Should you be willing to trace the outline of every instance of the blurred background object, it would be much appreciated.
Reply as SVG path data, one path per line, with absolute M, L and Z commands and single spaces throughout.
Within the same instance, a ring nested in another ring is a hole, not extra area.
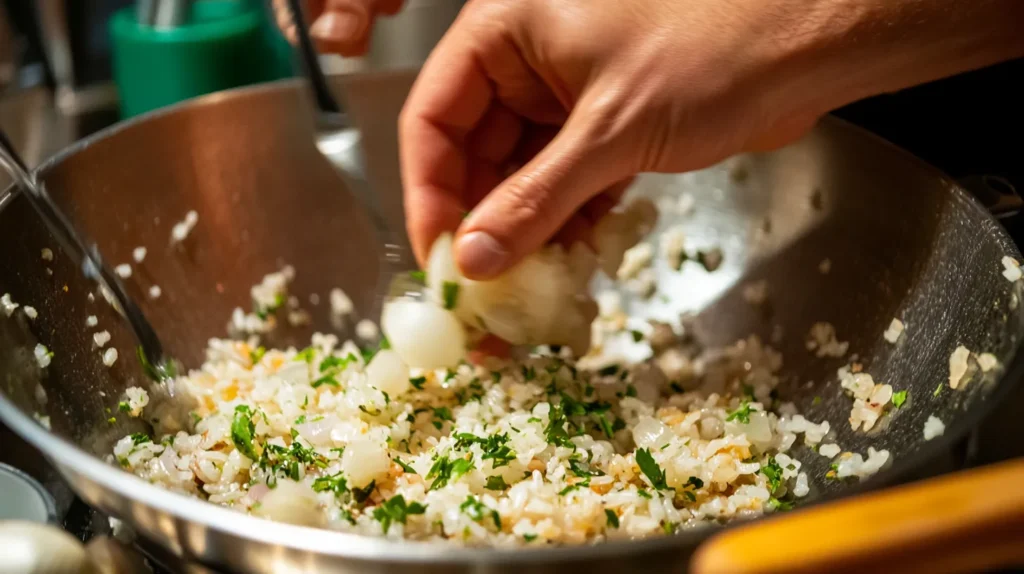
M 218 91 L 282 78 L 290 73 L 275 56 L 274 38 L 267 33 L 270 23 L 263 5 L 254 1 L 230 0 L 145 0 L 118 10 L 110 20 L 112 70 L 121 102 L 122 117 L 130 117 L 193 97 Z

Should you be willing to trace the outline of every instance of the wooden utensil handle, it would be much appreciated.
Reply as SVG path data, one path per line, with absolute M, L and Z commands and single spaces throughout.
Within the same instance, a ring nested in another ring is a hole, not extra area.
M 895 488 L 817 507 L 727 531 L 713 538 L 699 549 L 691 564 L 691 570 L 698 574 L 736 574 L 876 572 L 925 573 L 933 574 L 970 572 L 1010 565 L 1024 565 L 1024 458 Z

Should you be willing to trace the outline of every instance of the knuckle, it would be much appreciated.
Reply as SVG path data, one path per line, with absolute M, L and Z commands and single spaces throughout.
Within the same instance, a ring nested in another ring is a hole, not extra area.
M 544 221 L 549 217 L 550 209 L 549 203 L 550 191 L 543 183 L 530 175 L 518 175 L 508 182 L 502 192 L 504 200 L 503 205 L 509 219 L 518 222 L 533 222 Z

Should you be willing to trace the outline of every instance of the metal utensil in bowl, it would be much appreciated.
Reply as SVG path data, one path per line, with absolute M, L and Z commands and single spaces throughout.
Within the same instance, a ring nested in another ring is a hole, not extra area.
M 797 452 L 811 478 L 810 511 L 828 514 L 829 502 L 917 477 L 951 451 L 1024 376 L 1024 313 L 1022 285 L 1002 278 L 1001 256 L 1021 257 L 1013 241 L 979 202 L 938 172 L 897 149 L 843 122 L 826 120 L 800 142 L 773 153 L 739 157 L 699 173 L 641 176 L 631 192 L 672 204 L 685 192 L 695 200 L 692 215 L 664 213 L 661 225 L 681 225 L 693 249 L 721 248 L 725 258 L 717 272 L 687 262 L 681 274 L 661 269 L 670 300 L 628 301 L 634 314 L 665 318 L 695 310 L 697 335 L 712 346 L 782 330 L 779 348 L 794 383 L 780 387 L 781 399 L 793 401 L 812 420 L 829 420 L 843 449 L 864 453 L 869 446 L 890 451 L 894 464 L 862 483 L 826 479 L 830 460 L 812 453 Z M 193 208 L 201 220 L 182 250 L 153 250 L 127 289 L 161 284 L 165 296 L 140 302 L 175 356 L 198 362 L 206 339 L 221 335 L 233 307 L 247 305 L 251 285 L 286 261 L 298 270 L 292 291 L 301 299 L 342 286 L 363 309 L 374 304 L 368 294 L 378 279 L 377 241 L 372 224 L 310 139 L 304 85 L 288 82 L 216 94 L 126 122 L 65 151 L 42 166 L 37 175 L 72 220 L 110 258 L 128 257 L 133 246 L 165 244 L 171 223 Z M 658 539 L 609 542 L 587 547 L 486 549 L 390 541 L 270 522 L 160 489 L 104 461 L 115 440 L 146 426 L 136 419 L 108 422 L 126 385 L 155 386 L 127 364 L 108 369 L 97 362 L 82 321 L 96 310 L 75 270 L 55 260 L 53 280 L 41 272 L 38 250 L 54 241 L 21 194 L 0 198 L 0 244 L 20 246 L 0 251 L 0 289 L 41 310 L 35 323 L 0 318 L 0 418 L 49 457 L 84 500 L 130 525 L 144 538 L 174 554 L 223 571 L 268 572 L 295 569 L 322 572 L 555 572 L 578 567 L 597 572 L 686 570 L 693 552 L 715 534 L 742 531 L 713 525 Z M 815 357 L 804 348 L 806 331 L 816 321 L 830 321 L 870 374 L 910 394 L 906 403 L 868 435 L 849 430 L 850 399 L 844 396 L 834 373 L 844 360 Z M 364 123 L 391 129 L 415 71 L 340 78 L 347 103 Z M 1003 366 L 957 391 L 933 392 L 948 376 L 948 354 L 958 345 L 994 353 Z M 369 162 L 392 167 L 369 172 L 387 214 L 401 214 L 395 142 L 389 133 L 366 148 Z M 986 529 L 988 539 L 936 538 L 936 532 L 949 532 L 948 514 L 929 514 L 937 530 L 921 533 L 938 546 L 906 546 L 908 556 L 1004 543 L 1013 530 Z M 315 313 L 305 330 L 282 333 L 274 344 L 304 346 L 312 330 L 331 331 L 327 313 Z M 911 522 L 909 513 L 928 509 L 891 503 L 869 506 L 874 520 Z M 779 539 L 772 551 L 784 552 L 830 532 L 819 523 L 796 540 Z M 58 353 L 44 373 L 33 364 L 29 350 L 39 340 Z M 767 281 L 767 306 L 753 306 L 742 297 L 747 283 Z M 880 335 L 896 315 L 908 325 L 901 345 L 891 345 Z M 933 503 L 961 518 L 978 506 L 960 497 Z M 945 435 L 925 442 L 921 428 L 930 414 L 946 422 Z M 806 516 L 800 508 L 791 515 L 750 523 L 751 530 Z M 114 323 L 112 344 L 130 345 L 131 334 Z M 868 553 L 888 541 L 858 536 Z M 50 416 L 52 432 L 33 421 L 36 413 Z M 831 536 L 832 549 L 840 550 L 844 538 Z M 819 264 L 827 257 L 832 270 L 821 274 Z M 37 386 L 45 390 L 46 404 L 37 401 Z
M 422 282 L 413 281 L 405 272 L 409 265 L 409 255 L 404 246 L 404 231 L 396 231 L 386 217 L 379 197 L 370 183 L 363 148 L 361 131 L 356 128 L 332 93 L 320 64 L 303 15 L 302 0 L 288 0 L 295 26 L 297 48 L 314 102 L 315 116 L 314 123 L 316 147 L 338 172 L 349 190 L 361 204 L 369 217 L 380 244 L 381 264 L 377 290 L 380 295 L 378 304 L 368 310 L 368 316 L 377 317 L 386 297 L 418 296 L 423 290 Z
M 0 130 L 0 167 L 4 168 L 24 194 L 63 250 L 79 264 L 85 277 L 95 280 L 103 294 L 114 308 L 129 323 L 138 343 L 138 351 L 143 358 L 161 372 L 167 369 L 163 348 L 155 331 L 135 302 L 126 292 L 112 271 L 106 266 L 97 250 L 87 248 L 84 241 L 61 211 L 53 202 L 44 188 L 39 185 L 4 133 Z

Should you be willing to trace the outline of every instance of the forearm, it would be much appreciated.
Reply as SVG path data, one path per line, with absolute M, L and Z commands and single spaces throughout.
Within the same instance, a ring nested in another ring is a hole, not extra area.
M 788 94 L 805 94 L 803 105 L 824 112 L 872 95 L 889 92 L 1024 56 L 1024 0 L 821 0 L 812 4 L 788 37 L 790 53 L 787 57 Z

